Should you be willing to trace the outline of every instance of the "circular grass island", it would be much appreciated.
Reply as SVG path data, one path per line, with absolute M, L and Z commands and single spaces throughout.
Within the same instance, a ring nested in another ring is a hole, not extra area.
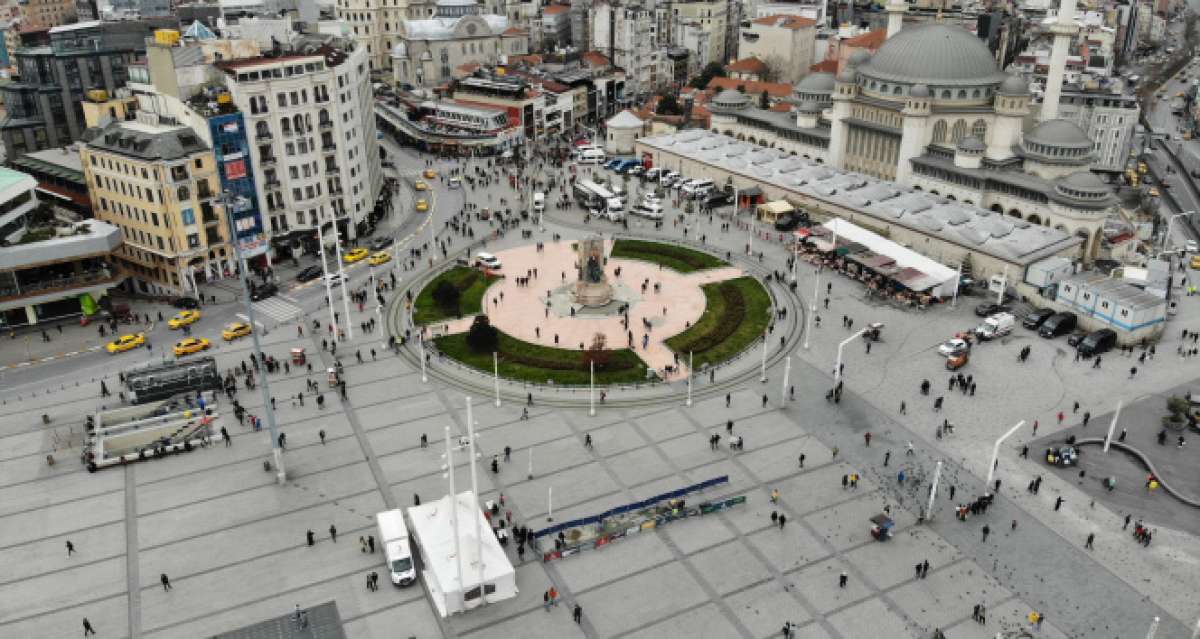
M 433 345 L 442 355 L 485 374 L 493 375 L 493 352 L 500 377 L 529 383 L 574 386 L 589 384 L 593 364 L 596 385 L 628 385 L 660 379 L 677 380 L 688 376 L 689 352 L 697 368 L 718 365 L 737 356 L 761 339 L 773 317 L 771 296 L 759 281 L 712 254 L 679 245 L 645 240 L 619 239 L 606 241 L 605 276 L 619 294 L 613 303 L 597 309 L 572 302 L 576 259 L 574 242 L 524 246 L 499 252 L 503 274 L 454 265 L 429 280 L 415 297 L 412 310 L 413 321 L 431 330 Z

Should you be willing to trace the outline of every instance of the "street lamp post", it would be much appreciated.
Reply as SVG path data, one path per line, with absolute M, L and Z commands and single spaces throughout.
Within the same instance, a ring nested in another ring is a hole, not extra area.
M 764 328 L 764 332 L 762 336 L 763 344 L 761 363 L 760 382 L 764 383 L 767 381 L 766 368 L 766 363 L 768 343 L 766 330 Z
M 693 352 L 689 350 L 689 358 L 688 362 L 689 370 L 687 382 L 687 391 L 686 406 L 692 406 L 693 402 L 692 395 L 693 383 L 693 379 L 695 372 L 693 365 Z
M 992 454 L 988 465 L 987 476 L 985 487 L 985 496 L 991 494 L 992 484 L 998 456 L 999 448 L 1003 442 L 1025 424 L 1024 419 L 1015 425 L 1004 434 L 996 440 L 993 446 Z
M 1185 211 L 1171 216 L 1168 220 L 1167 226 L 1160 242 L 1160 250 L 1165 250 L 1167 242 L 1169 238 L 1172 224 L 1173 224 L 1176 218 L 1188 216 L 1195 213 L 1195 211 Z
M 255 327 L 254 311 L 250 291 L 247 266 L 242 256 L 233 216 L 239 197 L 227 190 L 222 196 L 229 236 L 239 268 L 247 320 L 250 326 L 255 356 L 260 363 L 264 361 L 258 330 Z M 266 410 L 268 429 L 276 471 L 277 482 L 283 484 L 287 479 L 275 420 L 274 409 Z M 271 401 L 268 377 L 264 372 L 261 376 L 261 391 L 264 407 L 269 406 Z
M 322 271 L 322 279 L 325 290 L 327 304 L 329 311 L 331 325 L 333 328 L 333 338 L 336 340 L 338 322 L 336 318 L 333 303 L 332 292 L 327 265 L 327 257 L 325 251 L 323 239 L 322 224 L 317 223 L 318 243 L 318 253 Z
M 933 507 L 936 496 L 937 489 L 939 484 L 941 472 L 943 467 L 943 462 L 939 460 L 936 466 L 934 476 L 931 484 L 929 497 L 927 505 L 923 514 L 923 518 L 927 521 L 931 519 L 933 514 Z
M 476 440 L 473 422 L 471 400 L 469 396 L 465 398 L 467 417 L 468 449 L 472 490 L 471 514 L 475 524 L 479 573 L 480 605 L 486 605 L 484 570 L 484 561 L 481 526 L 482 515 L 479 511 L 481 506 L 479 502 L 480 498 L 478 488 L 476 464 L 477 460 L 477 451 Z
M 1104 441 L 1103 453 L 1107 453 L 1109 449 L 1115 427 L 1118 422 L 1123 403 L 1122 401 L 1119 401 Z
M 450 512 L 454 541 L 454 552 L 461 600 L 460 604 L 463 610 L 466 611 L 465 596 L 466 591 L 463 574 L 461 546 L 461 540 L 459 532 L 458 511 L 458 499 L 455 489 L 453 457 L 453 448 L 451 444 L 451 437 L 450 428 L 447 424 L 444 429 L 446 451 L 445 455 L 447 476 L 449 481 L 450 503 Z
M 501 406 L 498 372 L 498 354 L 494 350 L 493 355 L 494 377 L 494 390 L 495 398 L 494 400 L 496 408 Z
M 839 343 L 834 372 L 834 379 L 835 383 L 841 381 L 842 357 L 844 346 L 853 340 L 864 334 L 868 329 L 864 328 Z
M 350 319 L 349 300 L 347 290 L 347 277 L 345 273 L 344 264 L 341 252 L 339 233 L 337 226 L 336 213 L 333 217 L 333 222 L 332 227 L 334 235 L 334 240 L 335 254 L 337 260 L 340 285 L 344 310 L 347 318 L 346 329 L 346 334 L 348 338 L 353 339 L 353 332 L 352 323 Z M 338 335 L 334 336 L 336 342 Z
M 785 367 L 781 391 L 781 405 L 783 405 L 787 402 L 788 396 L 788 391 L 791 363 L 791 355 L 789 354 L 785 359 Z

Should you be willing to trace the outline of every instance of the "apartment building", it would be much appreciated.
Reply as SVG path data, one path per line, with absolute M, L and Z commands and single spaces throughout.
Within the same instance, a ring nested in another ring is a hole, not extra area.
M 153 113 L 139 113 L 135 121 L 110 121 L 106 126 L 88 130 L 80 154 L 96 218 L 121 228 L 125 242 L 114 254 L 116 265 L 136 292 L 158 295 L 181 295 L 196 291 L 196 284 L 234 270 L 234 259 L 219 189 L 219 182 L 212 150 L 188 127 Z
M 1140 115 L 1140 108 L 1137 96 L 1132 94 L 1117 94 L 1100 90 L 1090 91 L 1064 87 L 1060 97 L 1058 117 L 1076 123 L 1088 136 L 1093 143 L 1094 160 L 1091 166 L 1092 170 L 1117 173 L 1123 172 L 1128 161 Z
M 22 0 L 18 3 L 19 13 L 23 28 L 48 28 L 66 24 L 75 20 L 77 15 L 75 0 Z
M 763 61 L 768 71 L 764 78 L 774 82 L 785 82 L 796 83 L 809 72 L 809 68 L 814 62 L 814 49 L 817 23 L 811 19 L 795 15 L 778 15 L 757 18 L 751 21 L 748 27 L 742 29 L 739 52 L 743 59 L 753 57 Z
M 246 136 L 250 140 L 249 157 L 257 187 L 258 209 L 263 212 L 273 238 L 284 236 L 296 238 L 314 236 L 318 225 L 326 226 L 336 219 L 343 237 L 351 239 L 366 231 L 369 216 L 382 186 L 367 49 L 352 45 L 345 49 L 324 45 L 315 52 L 219 62 L 216 66 L 225 74 L 225 85 L 245 121 Z
M 63 146 L 79 139 L 85 127 L 81 104 L 88 91 L 103 91 L 110 94 L 126 84 L 128 65 L 144 54 L 146 38 L 157 23 L 145 21 L 91 22 L 53 27 L 47 34 L 33 34 L 13 51 L 17 75 L 11 82 L 0 85 L 0 100 L 5 106 L 5 115 L 0 121 L 0 135 L 8 158 L 15 158 L 26 152 Z
M 645 97 L 665 87 L 671 81 L 673 65 L 665 47 L 661 48 L 656 44 L 662 40 L 658 17 L 660 9 L 649 9 L 640 5 L 616 6 L 606 3 L 595 5 L 592 18 L 592 47 L 608 58 L 614 66 L 625 70 L 625 89 L 627 97 Z
M 723 64 L 728 60 L 726 44 L 726 34 L 728 23 L 728 0 L 689 0 L 685 2 L 675 2 L 670 5 L 671 15 L 671 42 L 676 46 L 690 50 L 689 65 L 697 70 L 712 62 Z

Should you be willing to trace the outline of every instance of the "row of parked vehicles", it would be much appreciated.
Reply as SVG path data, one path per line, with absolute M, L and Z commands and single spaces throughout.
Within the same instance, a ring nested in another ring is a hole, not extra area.
M 1100 329 L 1090 332 L 1077 331 L 1079 317 L 1074 313 L 1065 311 L 1057 312 L 1051 309 L 1036 309 L 1024 317 L 1021 322 L 1025 328 L 1036 331 L 1041 337 L 1050 339 L 1069 334 L 1068 344 L 1077 349 L 1084 358 L 1102 354 L 1115 346 L 1117 342 L 1117 333 L 1111 329 Z M 993 336 L 1007 334 L 1011 329 L 997 328 L 993 330 L 987 327 L 998 322 L 997 327 L 1009 327 L 1015 320 L 1011 314 L 1011 307 L 1004 304 L 982 304 L 974 310 L 978 316 L 988 316 L 983 325 L 974 332 L 984 339 L 989 339 Z M 991 336 L 983 337 L 986 331 L 991 331 Z

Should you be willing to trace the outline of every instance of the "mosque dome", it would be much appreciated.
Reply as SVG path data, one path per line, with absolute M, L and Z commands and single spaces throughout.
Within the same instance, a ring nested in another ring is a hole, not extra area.
M 906 27 L 884 42 L 867 63 L 858 69 L 861 75 L 877 80 L 913 84 L 921 83 L 936 87 L 955 86 L 979 86 L 1000 83 L 1007 76 L 999 70 L 992 54 L 982 40 L 961 27 L 939 23 L 928 23 L 922 25 Z
M 744 108 L 750 104 L 750 98 L 743 93 L 733 89 L 726 89 L 715 96 L 710 103 L 710 107 L 714 107 L 720 110 L 738 110 Z
M 999 88 L 999 93 L 1010 96 L 1020 96 L 1029 94 L 1029 89 L 1028 84 L 1022 77 L 1015 75 L 1009 75 L 1001 84 Z

